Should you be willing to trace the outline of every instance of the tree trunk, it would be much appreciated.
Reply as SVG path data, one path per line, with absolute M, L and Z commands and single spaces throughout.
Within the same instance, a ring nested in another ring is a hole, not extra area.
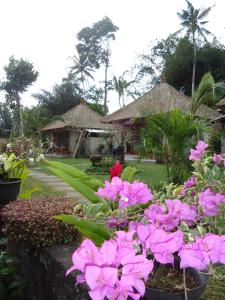
M 18 129 L 19 133 L 19 135 L 21 138 L 24 134 L 24 130 L 23 117 L 23 113 L 20 100 L 19 96 L 18 95 L 17 102 L 17 108 L 19 128 L 18 127 L 19 131 Z
M 196 42 L 194 32 L 193 34 L 193 45 L 194 49 L 192 50 L 194 50 L 193 55 L 194 53 L 193 58 L 193 64 L 192 79 L 192 99 L 193 99 L 195 88 L 195 81 L 196 65 L 196 57 L 197 51 L 196 46 Z
M 107 82 L 108 78 L 107 80 L 108 65 L 108 58 L 107 58 L 105 66 L 105 75 L 104 90 L 104 115 L 108 114 L 107 113 L 107 91 L 108 93 L 107 88 Z
M 85 131 L 86 130 L 82 129 L 80 135 L 76 146 L 74 151 L 73 158 L 74 159 L 81 144 L 82 138 Z

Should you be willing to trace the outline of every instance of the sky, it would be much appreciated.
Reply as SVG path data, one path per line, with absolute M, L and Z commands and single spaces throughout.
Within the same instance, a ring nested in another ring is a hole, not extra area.
M 43 89 L 50 90 L 55 83 L 60 83 L 62 78 L 66 76 L 72 63 L 69 57 L 75 55 L 76 35 L 83 27 L 90 26 L 107 15 L 120 30 L 116 33 L 116 40 L 112 42 L 111 66 L 109 70 L 109 77 L 118 76 L 135 64 L 138 55 L 146 50 L 152 41 L 166 37 L 179 29 L 179 21 L 176 13 L 187 7 L 185 0 L 79 0 L 0 0 L 0 79 L 4 76 L 3 66 L 7 64 L 9 58 L 12 54 L 18 59 L 22 57 L 33 63 L 34 67 L 39 73 L 38 79 L 28 91 L 22 96 L 23 104 L 29 107 L 38 103 L 31 95 Z M 225 6 L 225 0 L 191 0 L 192 4 L 196 7 L 206 7 L 215 5 L 208 17 L 209 23 L 206 27 L 216 35 L 221 42 L 225 43 L 225 20 L 224 16 Z M 110 93 L 108 101 L 109 112 L 114 112 L 118 107 L 117 95 Z M 98 84 L 104 77 L 100 70 L 96 75 L 96 81 L 92 84 Z

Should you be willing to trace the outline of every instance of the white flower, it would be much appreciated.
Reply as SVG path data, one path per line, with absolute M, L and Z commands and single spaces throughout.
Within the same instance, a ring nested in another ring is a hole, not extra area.
M 6 158 L 2 155 L 0 155 L 0 163 L 3 164 L 6 162 Z
M 32 165 L 34 162 L 34 158 L 29 158 L 29 161 Z
M 40 162 L 40 156 L 39 156 L 34 160 L 38 163 Z
M 12 144 L 10 143 L 6 145 L 7 149 L 10 149 L 12 146 Z

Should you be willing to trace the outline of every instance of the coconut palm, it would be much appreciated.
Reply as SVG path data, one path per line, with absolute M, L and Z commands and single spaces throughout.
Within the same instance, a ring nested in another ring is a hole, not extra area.
M 90 78 L 94 80 L 94 78 L 91 73 L 95 71 L 89 66 L 89 63 L 88 58 L 81 55 L 77 56 L 74 55 L 72 58 L 74 64 L 71 68 L 71 75 L 72 73 L 75 77 L 78 76 L 78 80 L 80 80 L 82 84 L 82 91 L 84 95 L 85 83 L 86 81 L 87 83 L 89 78 Z
M 110 88 L 108 89 L 114 90 L 116 91 L 118 95 L 118 99 L 120 108 L 125 106 L 125 95 L 130 96 L 134 98 L 134 93 L 132 93 L 129 89 L 129 88 L 135 81 L 136 80 L 128 81 L 124 78 L 124 74 L 126 73 L 123 73 L 121 77 L 120 75 L 118 78 L 115 76 L 113 76 L 113 79 L 110 85 Z M 121 98 L 122 100 L 122 106 L 121 103 Z
M 209 7 L 204 9 L 199 8 L 199 9 L 194 8 L 194 6 L 187 0 L 186 0 L 187 4 L 187 10 L 181 10 L 183 11 L 177 13 L 178 16 L 181 22 L 180 25 L 181 25 L 181 29 L 176 32 L 176 34 L 180 33 L 184 31 L 186 32 L 185 35 L 186 37 L 190 38 L 193 44 L 193 62 L 192 83 L 192 95 L 193 97 L 195 86 L 195 82 L 196 64 L 197 42 L 198 40 L 202 39 L 207 42 L 207 35 L 211 34 L 212 33 L 203 26 L 209 22 L 205 19 L 208 15 L 212 8 L 213 7 Z

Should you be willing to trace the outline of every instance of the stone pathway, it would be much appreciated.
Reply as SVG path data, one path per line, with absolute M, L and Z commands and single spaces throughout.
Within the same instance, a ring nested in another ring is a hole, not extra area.
M 62 192 L 69 198 L 71 198 L 82 204 L 88 203 L 88 201 L 78 192 L 73 189 L 73 188 L 56 176 L 52 175 L 49 175 L 42 172 L 32 170 L 29 175 L 41 181 L 56 191 Z

